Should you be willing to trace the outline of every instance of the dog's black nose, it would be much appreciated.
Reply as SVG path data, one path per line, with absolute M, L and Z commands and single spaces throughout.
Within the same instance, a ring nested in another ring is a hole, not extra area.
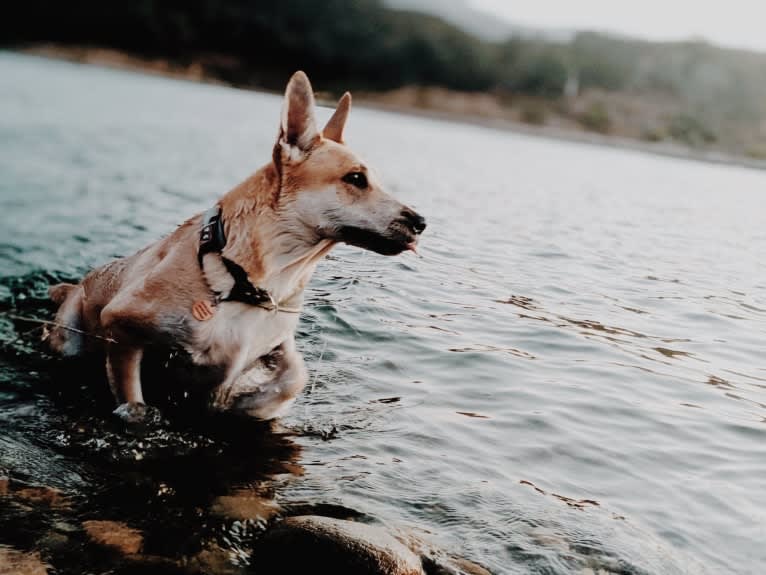
M 406 221 L 408 226 L 417 234 L 421 233 L 425 230 L 426 226 L 425 219 L 414 211 L 409 208 L 402 209 L 402 215 Z

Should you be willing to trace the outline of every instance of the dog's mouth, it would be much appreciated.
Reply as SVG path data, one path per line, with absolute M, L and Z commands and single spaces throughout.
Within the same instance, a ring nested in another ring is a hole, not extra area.
M 384 233 L 353 226 L 344 226 L 339 231 L 340 240 L 348 244 L 370 250 L 383 255 L 396 255 L 408 250 L 415 251 L 417 245 L 419 233 L 411 229 L 405 223 L 394 221 Z

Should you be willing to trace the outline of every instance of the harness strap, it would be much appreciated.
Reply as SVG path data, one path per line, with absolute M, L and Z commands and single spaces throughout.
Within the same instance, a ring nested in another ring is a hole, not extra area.
M 272 297 L 267 290 L 253 285 L 249 280 L 244 269 L 236 263 L 230 259 L 222 257 L 222 261 L 230 275 L 234 278 L 235 283 L 230 292 L 224 301 L 238 301 L 252 305 L 261 305 L 268 302 L 276 305 Z
M 236 301 L 272 310 L 296 313 L 300 311 L 288 308 L 280 308 L 267 290 L 253 285 L 248 278 L 246 271 L 234 261 L 221 255 L 221 259 L 227 270 L 234 280 L 234 285 L 226 297 L 220 299 L 220 293 L 214 292 L 219 301 Z M 221 254 L 226 244 L 226 240 L 220 206 L 216 205 L 206 211 L 203 217 L 199 240 L 198 253 L 198 263 L 204 274 L 204 256 L 210 253 Z

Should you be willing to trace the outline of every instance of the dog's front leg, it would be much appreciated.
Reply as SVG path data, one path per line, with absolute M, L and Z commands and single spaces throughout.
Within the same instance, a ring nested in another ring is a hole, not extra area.
M 106 361 L 107 375 L 112 392 L 118 404 L 129 403 L 144 403 L 140 379 L 140 366 L 144 348 L 141 347 L 117 343 L 109 343 L 107 350 L 107 357 Z
M 259 419 L 272 419 L 282 414 L 293 402 L 296 396 L 305 385 L 307 378 L 307 371 L 302 357 L 296 350 L 293 335 L 267 354 L 259 358 L 244 370 L 239 363 L 227 378 L 213 393 L 212 407 L 217 410 L 231 410 L 246 414 Z
M 155 420 L 160 413 L 155 409 L 144 404 L 140 375 L 140 369 L 144 346 L 142 340 L 135 335 L 140 328 L 151 324 L 149 311 L 139 306 L 131 298 L 114 299 L 100 314 L 101 323 L 105 333 L 114 339 L 106 347 L 106 368 L 109 384 L 118 406 L 113 413 L 128 423 L 145 422 L 150 412 Z
M 160 415 L 158 409 L 147 406 L 144 402 L 140 378 L 140 367 L 143 354 L 143 347 L 115 343 L 108 346 L 106 360 L 107 375 L 110 386 L 118 406 L 113 413 L 127 424 L 140 424 L 158 420 Z

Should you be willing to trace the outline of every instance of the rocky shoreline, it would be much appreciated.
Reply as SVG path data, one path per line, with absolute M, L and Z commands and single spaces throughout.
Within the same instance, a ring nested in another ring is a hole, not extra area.
M 252 572 L 279 572 L 287 575 L 317 572 L 339 575 L 490 575 L 489 571 L 478 564 L 434 548 L 415 537 L 392 532 L 381 526 L 359 521 L 361 515 L 335 506 L 297 507 L 294 516 L 271 501 L 246 491 L 226 498 L 228 503 L 217 510 L 235 531 L 246 531 L 246 526 L 255 523 L 262 524 L 261 534 L 250 539 L 247 559 L 213 541 L 203 542 L 196 553 L 177 558 L 146 551 L 144 532 L 122 521 L 109 519 L 90 519 L 80 522 L 69 498 L 59 489 L 16 481 L 5 473 L 0 478 L 0 501 L 22 521 L 36 524 L 43 534 L 23 547 L 0 545 L 0 575 L 42 575 L 62 571 L 56 562 L 76 550 L 85 550 L 100 557 L 100 562 L 117 573 L 163 573 L 185 575 L 233 575 Z M 350 515 L 356 519 L 304 513 L 310 509 L 315 512 L 337 511 L 333 515 Z

